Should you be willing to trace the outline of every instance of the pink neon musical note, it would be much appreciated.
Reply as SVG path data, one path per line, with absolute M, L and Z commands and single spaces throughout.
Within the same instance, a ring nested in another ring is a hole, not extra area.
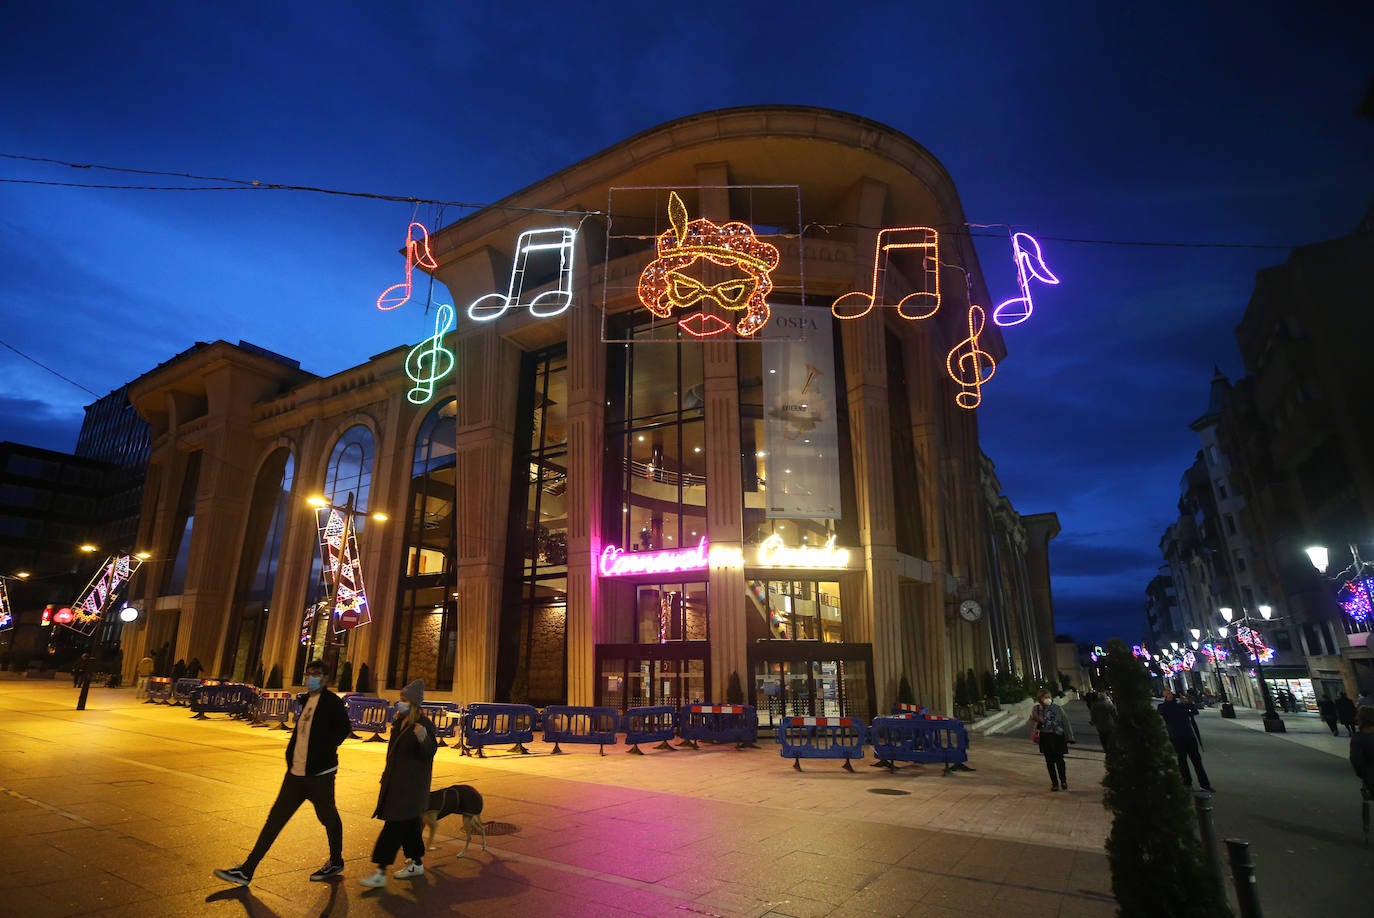
M 411 298 L 413 287 L 413 270 L 417 265 L 432 270 L 439 267 L 431 252 L 427 230 L 422 224 L 413 221 L 408 228 L 405 250 L 406 260 L 404 280 L 385 289 L 377 299 L 377 306 L 380 310 L 389 311 L 398 308 Z M 415 237 L 418 229 L 419 238 Z
M 996 367 L 993 356 L 979 347 L 979 339 L 986 325 L 985 311 L 980 305 L 970 305 L 968 315 L 969 336 L 956 344 L 947 354 L 947 369 L 949 376 L 962 387 L 954 400 L 960 408 L 971 409 L 978 407 L 981 401 L 981 387 L 993 377 Z
M 877 236 L 871 292 L 856 291 L 844 294 L 832 304 L 832 314 L 841 319 L 859 318 L 867 314 L 876 306 L 895 306 L 899 315 L 904 319 L 917 320 L 928 318 L 934 315 L 941 303 L 939 272 L 939 243 L 937 230 L 928 227 L 913 226 L 882 229 Z M 908 294 L 893 305 L 882 301 L 891 251 L 901 249 L 918 249 L 923 250 L 921 268 L 924 279 L 923 289 Z
M 1026 321 L 1033 312 L 1033 303 L 1029 286 L 1029 282 L 1032 277 L 1048 285 L 1058 285 L 1060 280 L 1045 265 L 1038 241 L 1028 233 L 1016 232 L 1012 236 L 1013 253 L 1017 268 L 1019 286 L 1022 296 L 1004 301 L 995 308 L 992 315 L 994 323 L 1003 327 L 1010 327 Z

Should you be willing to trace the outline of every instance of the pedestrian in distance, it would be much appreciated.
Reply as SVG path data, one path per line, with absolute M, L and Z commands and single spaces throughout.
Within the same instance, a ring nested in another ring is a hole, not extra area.
M 1338 720 L 1346 729 L 1347 735 L 1353 737 L 1357 730 L 1357 708 L 1355 702 L 1342 690 L 1335 701 L 1335 708 Z
M 136 669 L 137 685 L 137 697 L 146 697 L 148 690 L 149 680 L 153 673 L 154 669 L 154 658 L 146 653 L 139 662 Z
M 186 678 L 198 679 L 203 669 L 202 665 L 197 657 L 193 657 L 189 664 L 186 665 Z
M 1192 778 L 1189 768 L 1190 760 L 1197 774 L 1201 789 L 1208 792 L 1215 792 L 1201 760 L 1201 736 L 1196 720 L 1196 710 L 1179 700 L 1172 691 L 1165 689 L 1164 700 L 1157 709 L 1164 721 L 1167 735 L 1176 752 L 1179 769 L 1185 786 L 1192 787 Z
M 1038 703 L 1032 707 L 1029 722 L 1032 727 L 1032 739 L 1037 742 L 1051 780 L 1051 791 L 1068 790 L 1065 759 L 1068 744 L 1076 743 L 1071 724 L 1064 709 L 1053 701 L 1049 691 L 1043 690 L 1037 696 Z
M 1318 712 L 1320 717 L 1326 724 L 1333 736 L 1339 736 L 1338 717 L 1334 701 L 1330 698 L 1329 693 L 1323 693 L 1322 697 L 1317 702 Z
M 1356 701 L 1357 709 L 1363 707 L 1374 707 L 1374 690 L 1365 690 L 1359 695 Z
M 1352 766 L 1362 783 L 1362 792 L 1366 800 L 1374 799 L 1374 707 L 1366 706 L 1359 708 L 1357 714 L 1358 731 L 1351 737 L 1349 757 Z
M 73 687 L 79 687 L 83 676 L 88 668 L 90 659 L 89 654 L 84 653 L 73 663 L 71 671 Z
M 425 851 L 422 833 L 422 815 L 428 809 L 433 760 L 438 748 L 434 725 L 423 713 L 424 681 L 417 679 L 401 690 L 401 700 L 396 703 L 374 817 L 385 820 L 373 849 L 372 859 L 377 868 L 360 882 L 364 887 L 385 888 L 387 881 L 387 873 L 399 848 L 407 857 L 405 865 L 393 874 L 398 879 L 417 877 L 425 873 L 422 861 Z
M 326 688 L 326 672 L 322 661 L 314 660 L 305 667 L 306 692 L 285 756 L 288 767 L 277 796 L 251 852 L 241 864 L 227 869 L 215 869 L 214 874 L 220 879 L 239 886 L 249 885 L 257 867 L 289 820 L 304 802 L 311 801 L 317 817 L 325 829 L 329 852 L 328 860 L 310 876 L 310 881 L 322 881 L 342 872 L 344 866 L 342 850 L 342 822 L 335 803 L 335 780 L 338 767 L 338 748 L 351 731 L 344 700 Z
M 1100 693 L 1090 711 L 1090 722 L 1098 734 L 1100 743 L 1104 753 L 1108 752 L 1112 742 L 1117 725 L 1118 714 L 1114 704 L 1106 693 Z
M 170 677 L 174 683 L 186 677 L 186 665 L 183 659 L 178 659 L 172 666 Z

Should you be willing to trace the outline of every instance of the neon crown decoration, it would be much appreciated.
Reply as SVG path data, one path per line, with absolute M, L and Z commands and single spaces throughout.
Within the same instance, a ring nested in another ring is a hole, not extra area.
M 746 312 L 733 328 L 742 337 L 754 336 L 772 317 L 766 298 L 773 288 L 771 273 L 781 261 L 778 248 L 758 238 L 749 225 L 735 221 L 719 224 L 702 217 L 692 221 L 679 194 L 670 191 L 668 210 L 671 227 L 655 238 L 656 258 L 641 272 L 637 294 L 644 307 L 658 317 L 667 318 L 674 312 L 713 302 L 726 310 Z M 678 321 L 680 329 L 697 338 L 713 337 L 729 330 L 731 324 L 717 315 L 699 311 Z M 681 272 L 702 260 L 723 267 L 735 267 L 746 274 L 711 285 Z

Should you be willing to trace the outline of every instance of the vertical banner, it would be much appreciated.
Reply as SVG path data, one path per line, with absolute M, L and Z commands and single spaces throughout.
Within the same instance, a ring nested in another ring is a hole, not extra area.
M 6 630 L 13 627 L 14 621 L 4 577 L 0 575 L 0 631 Z
M 840 518 L 839 453 L 831 317 L 828 310 L 817 310 L 794 304 L 774 304 L 772 321 L 760 331 L 762 351 L 767 518 Z
M 86 636 L 93 634 L 100 624 L 106 612 L 111 609 L 122 588 L 141 565 L 142 559 L 126 554 L 120 554 L 109 557 L 72 605 L 67 621 L 56 619 L 57 623 Z
M 327 596 L 324 607 L 330 610 L 335 632 L 351 629 L 370 622 L 370 614 L 362 576 L 360 558 L 352 514 L 341 513 L 338 508 L 330 508 L 324 524 L 320 529 L 320 543 Z M 307 618 L 302 632 L 303 642 L 310 626 L 311 610 L 307 610 Z

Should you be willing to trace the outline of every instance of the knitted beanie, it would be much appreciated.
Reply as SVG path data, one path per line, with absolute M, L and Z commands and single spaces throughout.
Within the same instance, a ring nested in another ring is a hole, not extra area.
M 423 679 L 417 679 L 401 689 L 401 696 L 416 705 L 422 704 L 424 697 L 424 683 Z

